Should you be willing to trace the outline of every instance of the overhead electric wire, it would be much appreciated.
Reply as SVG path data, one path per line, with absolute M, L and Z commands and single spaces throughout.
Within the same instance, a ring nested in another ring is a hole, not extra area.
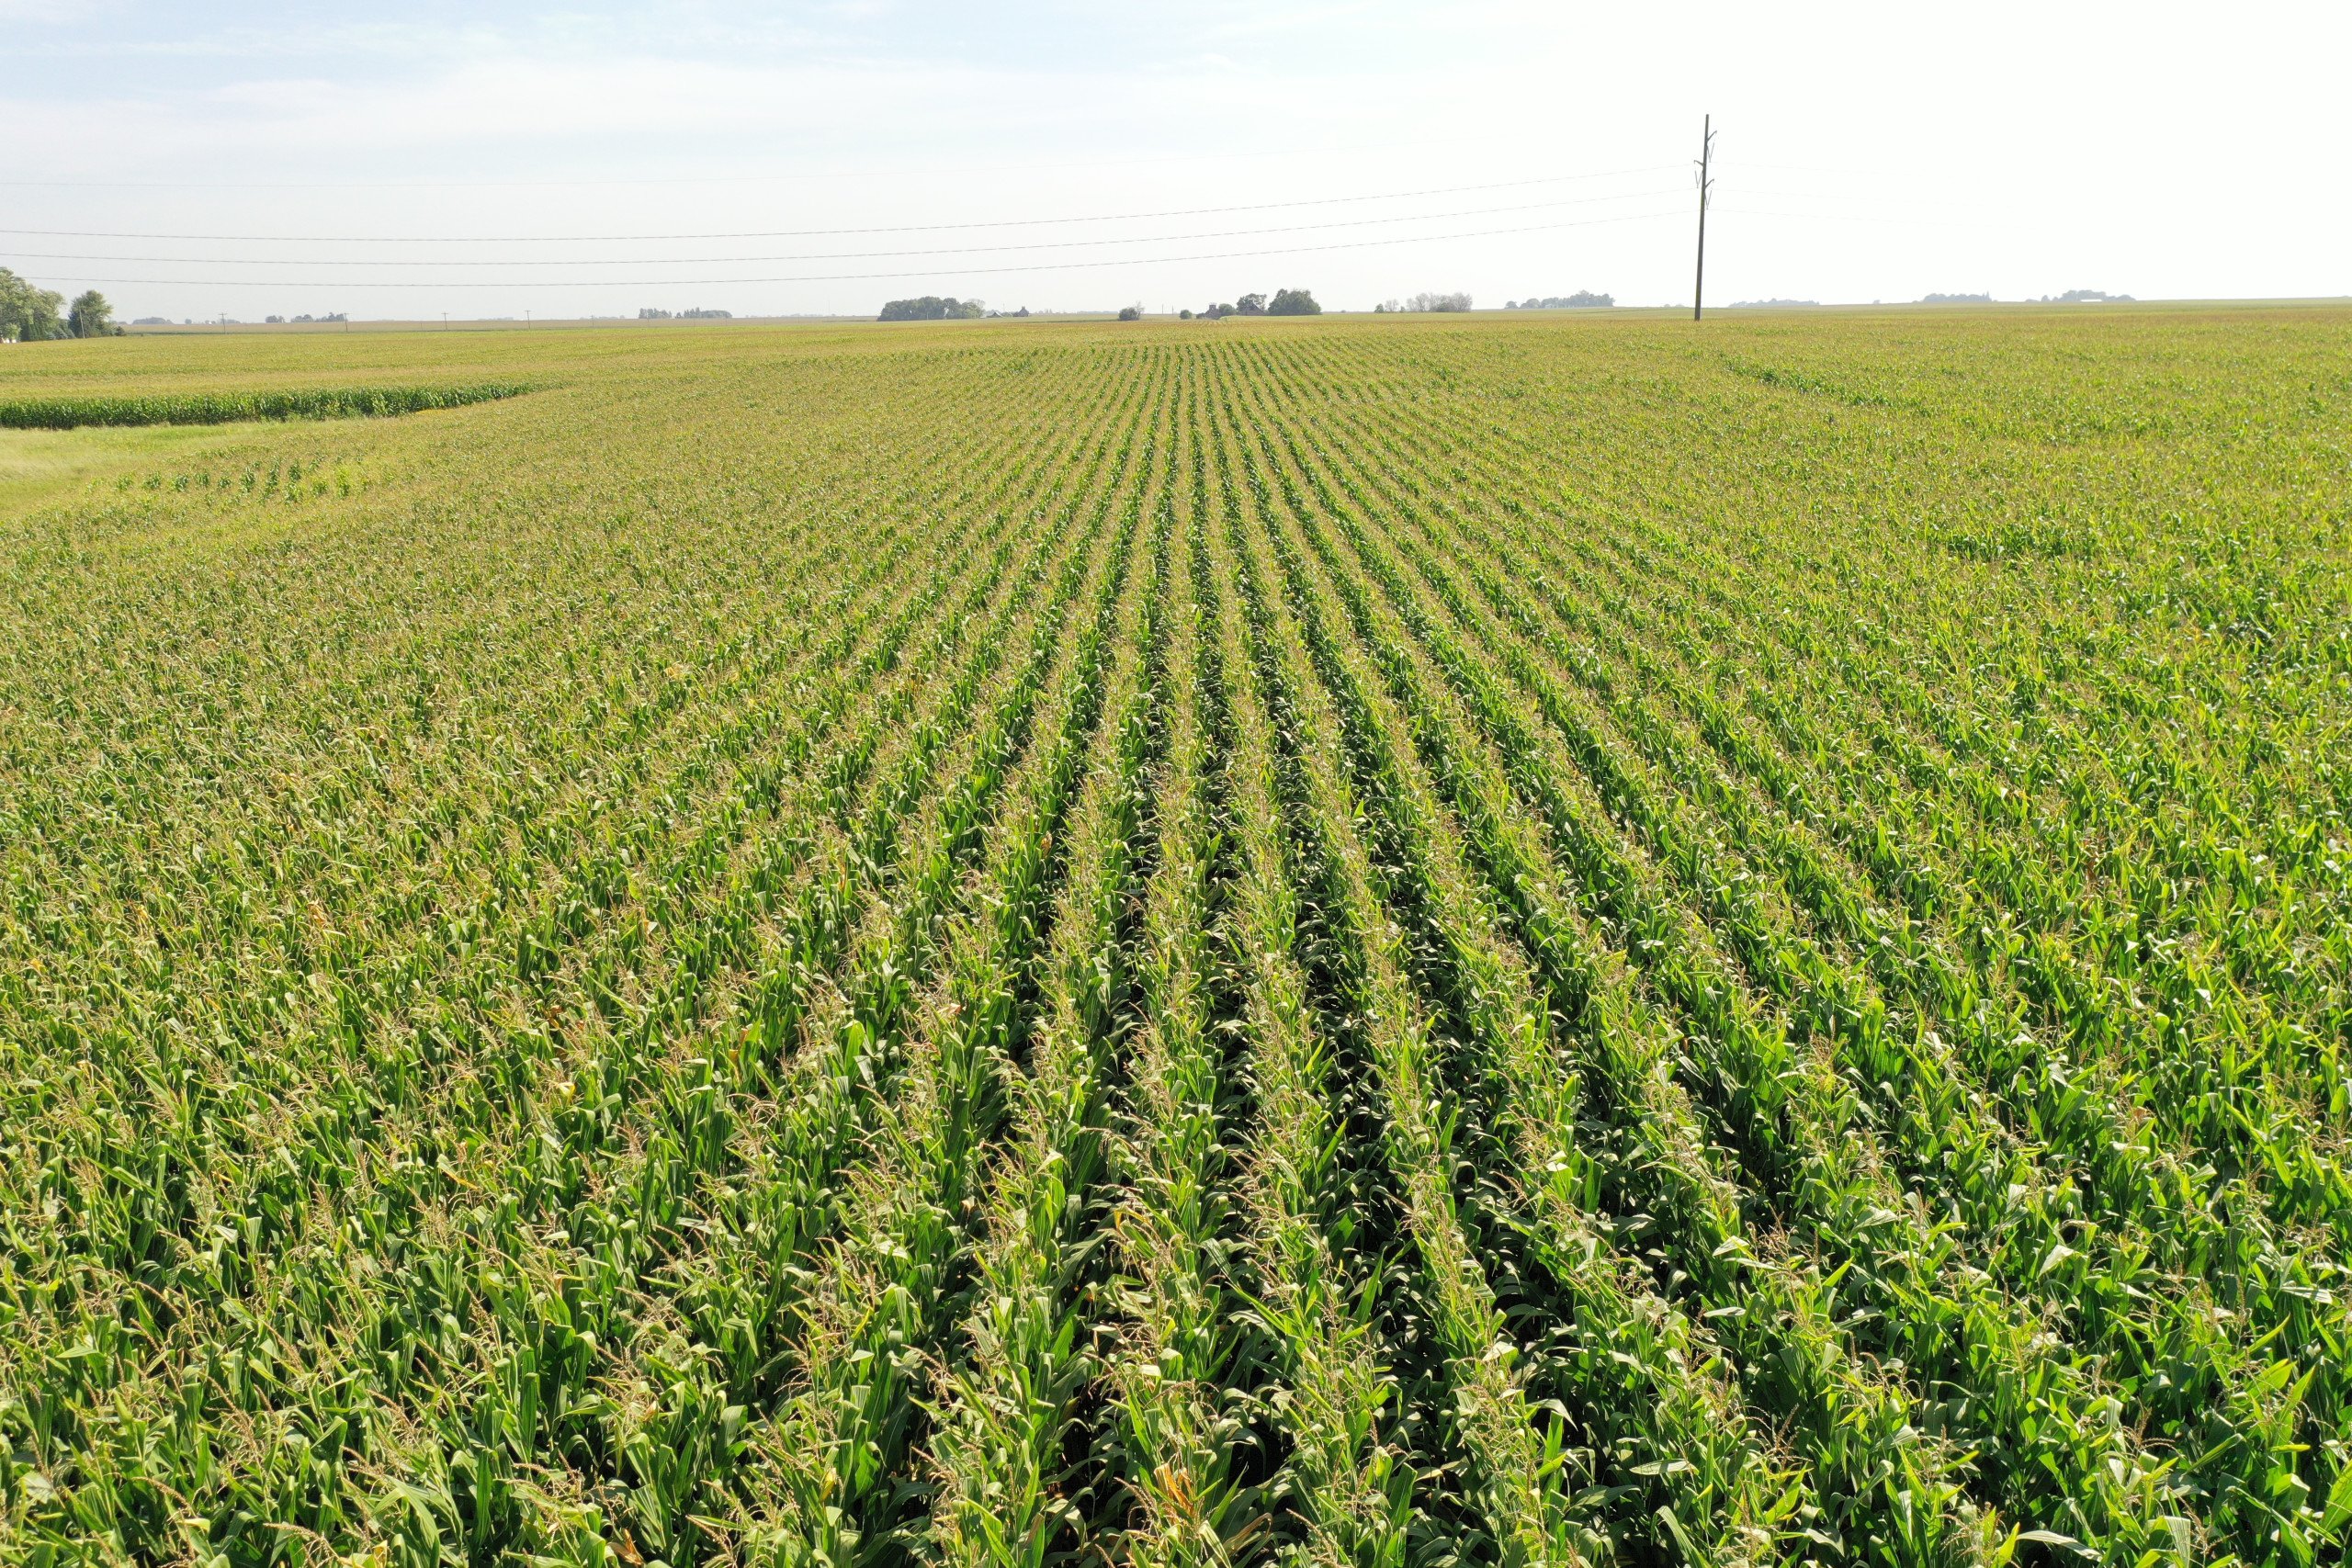
M 1968 226 L 1974 220 L 1962 217 L 1943 218 L 1917 217 L 1894 214 L 1838 213 L 1796 213 L 1740 206 L 1725 207 L 1718 206 L 1715 210 L 1735 215 L 1759 216 L 1804 221 L 1831 221 L 1908 224 L 1932 226 Z
M 0 188 L 212 190 L 362 190 L 515 189 L 775 184 L 837 179 L 902 178 L 927 175 L 979 173 L 994 177 L 1019 173 L 1326 156 L 1407 148 L 1447 147 L 1476 143 L 1521 145 L 1522 138 L 1492 134 L 1472 135 L 1227 152 L 1195 152 L 1128 158 L 1074 159 L 1017 164 L 1001 162 L 884 165 L 766 174 L 613 176 L 528 180 L 231 181 L 112 181 L 69 179 L 0 179 Z
M 481 280 L 400 281 L 195 278 L 103 277 L 78 279 L 81 283 L 120 285 L 353 288 L 534 288 L 609 287 L 710 287 L 729 285 L 877 280 L 1059 271 L 1312 254 L 1384 246 L 1473 239 L 1683 216 L 1680 212 L 1661 210 L 1480 231 L 1168 256 L 1022 264 L 972 268 L 941 267 L 871 273 L 700 278 L 579 279 L 527 281 Z
M 1741 167 L 1768 169 L 1778 171 L 1826 174 L 1877 179 L 1898 178 L 1904 175 L 1902 170 L 1875 170 L 1848 165 L 1838 166 L 1815 164 L 1792 164 L 1740 159 L 1736 161 Z
M 1647 190 L 1432 213 L 1406 214 L 1238 230 L 904 250 L 746 255 L 605 258 L 482 258 L 431 259 L 230 257 L 28 252 L 10 253 L 21 259 L 187 264 L 207 265 L 464 267 L 617 266 L 661 265 L 715 265 L 867 259 L 985 254 L 1152 243 L 1166 243 L 1422 221 L 1448 221 L 1463 218 L 1550 209 L 1604 202 L 1657 199 L 1678 192 Z
M 802 230 L 635 234 L 427 236 L 272 235 L 76 231 L 0 227 L 0 234 L 50 238 L 94 238 L 225 243 L 411 244 L 582 243 L 823 237 L 1112 222 L 1325 206 L 1475 193 L 1657 172 L 1674 165 L 1651 165 L 1639 168 L 1341 197 L 1305 197 L 1281 201 L 1110 214 Z

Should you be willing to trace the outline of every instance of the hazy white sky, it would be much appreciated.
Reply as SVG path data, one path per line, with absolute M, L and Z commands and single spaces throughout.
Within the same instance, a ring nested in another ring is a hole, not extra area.
M 2016 4 L 1603 6 L 1515 0 L 953 5 L 883 0 L 767 6 L 582 0 L 569 6 L 0 0 L 7 63 L 0 104 L 0 263 L 62 292 L 102 287 L 124 316 L 634 314 L 639 306 L 868 313 L 889 296 L 954 292 L 1008 308 L 1174 307 L 1296 284 L 1340 309 L 1424 289 L 1469 290 L 1480 305 L 1589 288 L 1634 304 L 1689 301 L 1700 117 L 1715 116 L 1719 181 L 1709 229 L 1708 299 L 1908 299 L 1933 289 L 2020 298 L 2090 287 L 2150 298 L 2352 294 L 2352 229 L 2341 152 L 2352 4 Z M 747 235 L 550 243 L 295 243 L 288 236 L 381 239 Z

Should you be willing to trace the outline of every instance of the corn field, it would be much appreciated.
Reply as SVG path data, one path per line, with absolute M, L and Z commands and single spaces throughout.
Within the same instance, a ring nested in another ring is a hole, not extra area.
M 0 400 L 0 428 L 67 429 L 90 426 L 213 423 L 235 421 L 307 418 L 385 417 L 518 395 L 526 386 L 493 384 L 449 387 L 373 387 L 274 391 L 228 395 L 201 393 L 118 397 L 72 396 Z
M 2332 310 L 1973 314 L 870 327 L 96 342 L 12 355 L 0 404 L 413 413 L 239 425 L 0 516 L 0 1555 L 28 1564 L 2276 1564 L 2345 1561 L 2352 1472 L 2352 315 Z

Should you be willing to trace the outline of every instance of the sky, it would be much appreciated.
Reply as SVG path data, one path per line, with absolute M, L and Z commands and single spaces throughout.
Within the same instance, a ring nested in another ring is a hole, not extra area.
M 2086 288 L 2151 299 L 2352 295 L 2352 223 L 2339 148 L 2352 6 L 2252 1 L 2230 7 L 2099 3 L 1601 6 L 1541 0 L 1258 0 L 718 5 L 661 0 L 542 6 L 0 0 L 0 265 L 67 296 L 95 286 L 127 317 L 562 318 L 704 307 L 748 314 L 872 313 L 885 299 L 937 292 L 1033 310 L 1170 309 L 1300 286 L 1334 310 L 1432 291 L 1467 291 L 1480 307 L 1589 288 L 1641 306 L 1691 299 L 1702 116 L 1715 125 L 1706 299 L 1900 300 L 1936 291 L 2018 299 Z

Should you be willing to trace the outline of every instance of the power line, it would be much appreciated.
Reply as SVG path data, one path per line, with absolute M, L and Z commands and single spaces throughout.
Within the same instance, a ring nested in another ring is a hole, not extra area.
M 1488 237 L 1654 220 L 1680 214 L 1659 211 L 1434 235 L 1417 235 L 1310 245 L 1150 257 L 1022 264 L 973 268 L 935 268 L 872 273 L 702 278 L 442 281 L 422 282 L 388 281 L 121 277 L 82 278 L 77 282 L 127 285 L 345 288 L 486 288 L 710 287 L 732 285 L 876 280 L 1057 271 L 1299 254 Z
M 1876 170 L 1849 165 L 1827 165 L 1768 162 L 1741 158 L 1734 161 L 1740 167 L 1769 169 L 1778 171 L 1832 174 L 1843 176 L 1861 176 L 1872 179 L 1899 177 L 1900 170 Z
M 0 179 L 0 188 L 223 190 L 346 190 L 535 189 L 775 184 L 838 179 L 900 178 L 924 175 L 982 173 L 989 175 L 1084 168 L 1110 168 L 1330 155 L 1397 149 L 1521 141 L 1517 136 L 1475 135 L 1212 152 L 1187 152 L 1124 159 L 1083 159 L 1023 164 L 986 163 L 909 164 L 803 171 L 786 174 L 680 175 L 517 180 L 249 181 L 132 181 Z
M 572 267 L 820 261 L 980 254 L 1175 243 L 1423 221 L 1448 221 L 1464 218 L 1549 209 L 1606 202 L 1651 199 L 1668 192 L 1649 190 L 1432 213 L 1405 214 L 1241 230 L 904 250 L 756 255 L 638 257 L 634 258 L 432 259 L 216 257 L 68 253 L 11 252 L 20 259 L 180 263 L 208 265 L 463 267 L 561 266 Z
M 1936 226 L 1965 226 L 1973 224 L 1974 220 L 1962 217 L 1941 219 L 1883 213 L 1872 214 L 1840 213 L 1797 213 L 1738 206 L 1734 208 L 1716 209 L 1736 216 L 1760 216 L 1807 221 L 1830 221 L 1907 224 Z
M 212 234 L 0 228 L 0 233 L 20 236 L 275 243 L 449 244 L 494 243 L 572 243 L 822 237 L 1110 222 L 1336 205 L 1510 189 L 1656 172 L 1671 164 L 1499 182 L 1350 196 L 1177 209 L 1018 220 L 967 220 L 952 222 L 786 231 L 578 235 L 396 236 Z

